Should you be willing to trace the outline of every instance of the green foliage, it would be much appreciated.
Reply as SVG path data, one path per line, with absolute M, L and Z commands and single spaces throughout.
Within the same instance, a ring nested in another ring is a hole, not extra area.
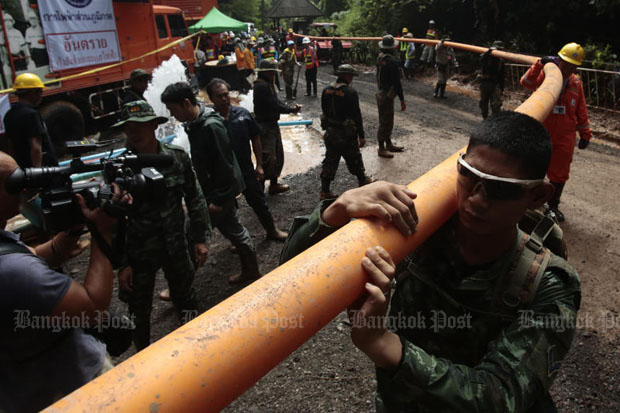
M 613 70 L 614 65 L 617 65 L 618 59 L 618 55 L 613 50 L 610 44 L 601 45 L 587 44 L 584 47 L 586 61 L 591 61 L 592 67 L 596 69 L 609 70 Z
M 221 12 L 235 19 L 245 22 L 254 22 L 257 20 L 259 9 L 259 5 L 257 0 L 219 0 L 219 8 Z

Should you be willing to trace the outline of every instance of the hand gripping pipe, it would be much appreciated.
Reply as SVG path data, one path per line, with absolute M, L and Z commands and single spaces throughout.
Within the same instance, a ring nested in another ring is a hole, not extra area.
M 356 220 L 226 300 L 48 408 L 48 412 L 141 411 L 162 412 L 219 411 L 240 395 L 313 335 L 356 299 L 362 292 L 366 277 L 359 265 L 367 247 L 383 245 L 398 262 L 412 251 L 456 212 L 456 166 L 457 152 L 408 186 L 419 195 L 416 201 L 419 223 L 417 234 L 405 238 L 391 226 L 384 226 L 373 220 L 361 219 Z M 561 90 L 561 73 L 555 65 L 548 63 L 545 67 L 546 81 L 518 110 L 543 122 L 552 108 Z

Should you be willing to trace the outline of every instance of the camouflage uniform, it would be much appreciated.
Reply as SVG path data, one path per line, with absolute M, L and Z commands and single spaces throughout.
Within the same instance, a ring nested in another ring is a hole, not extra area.
M 572 342 L 580 300 L 580 282 L 577 273 L 565 260 L 553 255 L 534 293 L 530 291 L 531 300 L 527 306 L 508 307 L 502 300 L 506 293 L 505 276 L 519 256 L 518 247 L 523 234 L 520 230 L 512 250 L 486 268 L 470 267 L 461 262 L 455 237 L 453 218 L 397 266 L 398 282 L 391 302 L 389 326 L 400 337 L 403 347 L 402 359 L 394 372 L 376 368 L 377 382 L 376 408 L 378 412 L 502 411 L 555 411 L 548 391 Z M 320 214 L 330 203 L 325 200 L 309 217 L 296 218 L 280 258 L 282 263 L 336 230 L 321 221 Z M 452 319 L 455 325 L 443 325 Z
M 325 122 L 326 131 L 324 138 L 326 149 L 326 154 L 322 164 L 321 180 L 323 184 L 322 192 L 329 192 L 329 183 L 334 180 L 342 156 L 345 160 L 349 171 L 358 178 L 360 185 L 364 183 L 366 179 L 363 161 L 359 148 L 358 139 L 365 139 L 362 119 L 357 92 L 351 87 L 345 83 L 333 82 L 322 91 L 321 103 L 323 114 L 322 122 Z
M 404 101 L 404 96 L 400 78 L 400 66 L 398 61 L 392 54 L 381 52 L 377 59 L 377 80 L 378 90 L 376 94 L 376 98 L 379 116 L 379 127 L 377 133 L 378 141 L 380 146 L 386 143 L 391 144 L 391 135 L 394 123 L 394 100 L 397 95 L 401 101 Z
M 195 309 L 195 295 L 192 285 L 195 270 L 189 256 L 184 229 L 185 216 L 182 202 L 184 198 L 191 224 L 191 236 L 196 242 L 204 243 L 210 232 L 210 224 L 207 206 L 189 157 L 182 148 L 172 145 L 159 143 L 159 153 L 173 156 L 174 164 L 157 170 L 164 176 L 166 188 L 165 196 L 159 193 L 144 199 L 134 199 L 132 213 L 127 223 L 125 248 L 127 263 L 133 270 L 133 292 L 128 296 L 129 312 L 135 315 L 136 329 L 134 333 L 134 341 L 139 349 L 146 347 L 150 341 L 150 317 L 156 272 L 162 267 L 170 289 L 170 295 L 178 311 Z
M 488 117 L 489 107 L 489 103 L 493 114 L 496 114 L 500 112 L 502 104 L 501 95 L 504 89 L 505 66 L 503 61 L 496 57 L 490 55 L 491 48 L 481 56 L 482 72 L 482 79 L 480 87 L 480 100 L 479 104 L 483 118 Z
M 293 86 L 295 69 L 297 66 L 297 61 L 295 53 L 293 46 L 289 46 L 282 52 L 280 60 L 280 66 L 282 71 L 282 75 L 285 83 L 285 87 L 286 95 L 287 99 L 293 99 Z

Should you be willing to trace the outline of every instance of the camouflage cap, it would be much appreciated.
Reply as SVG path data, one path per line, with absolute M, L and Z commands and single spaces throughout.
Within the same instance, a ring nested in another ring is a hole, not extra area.
M 143 100 L 139 100 L 124 104 L 121 113 L 119 122 L 118 122 L 111 127 L 119 127 L 128 122 L 139 122 L 141 123 L 153 120 L 157 120 L 158 124 L 162 124 L 167 122 L 168 118 L 156 115 L 150 104 Z
M 278 62 L 275 60 L 262 59 L 260 63 L 258 68 L 255 69 L 256 72 L 263 72 L 270 71 L 281 72 L 281 71 L 278 67 Z
M 144 77 L 149 77 L 150 79 L 151 75 L 149 73 L 142 69 L 136 69 L 131 72 L 129 80 L 131 81 Z
M 349 64 L 343 64 L 339 66 L 338 67 L 335 73 L 337 75 L 344 75 L 348 74 L 349 75 L 358 76 L 359 74 L 353 66 Z
M 393 49 L 398 46 L 399 42 L 395 40 L 393 36 L 388 34 L 382 37 L 382 42 L 381 40 L 378 44 L 381 49 Z

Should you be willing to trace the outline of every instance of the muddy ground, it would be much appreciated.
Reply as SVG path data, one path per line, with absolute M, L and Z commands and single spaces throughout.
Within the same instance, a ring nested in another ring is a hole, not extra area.
M 620 267 L 620 211 L 618 207 L 620 168 L 620 149 L 603 141 L 595 141 L 586 151 L 576 151 L 571 177 L 566 187 L 562 208 L 568 220 L 562 225 L 569 247 L 569 261 L 579 272 L 582 280 L 583 294 L 580 322 L 572 348 L 552 388 L 552 393 L 560 412 L 596 411 L 607 412 L 620 411 L 620 288 L 616 278 Z M 374 411 L 374 370 L 367 358 L 350 343 L 348 327 L 339 322 L 341 314 L 228 407 L 228 412 Z M 459 87 L 451 82 L 446 100 L 432 99 L 432 77 L 405 82 L 407 110 L 396 114 L 393 138 L 396 143 L 406 146 L 406 151 L 390 160 L 377 157 L 376 131 L 377 127 L 374 74 L 369 70 L 353 81 L 360 97 L 368 144 L 362 151 L 366 167 L 373 178 L 407 184 L 466 144 L 468 132 L 481 120 L 473 87 Z M 311 130 L 293 133 L 286 143 L 286 165 L 309 167 L 307 171 L 286 176 L 281 180 L 291 185 L 292 191 L 276 196 L 268 196 L 268 202 L 279 225 L 287 229 L 294 216 L 310 212 L 318 202 L 320 162 L 323 149 L 318 128 L 319 99 L 304 97 L 305 87 L 302 76 L 297 103 L 305 105 L 301 117 L 315 121 Z M 225 280 L 240 269 L 238 259 L 229 250 L 229 243 L 216 233 L 211 242 L 208 262 L 196 275 L 195 286 L 203 310 L 211 308 L 243 287 L 229 286 Z M 258 252 L 261 270 L 266 273 L 276 267 L 281 244 L 265 240 L 264 232 L 247 204 L 240 199 L 240 218 L 251 232 Z M 154 342 L 179 325 L 171 305 L 155 298 L 152 320 Z M 618 134 L 619 116 L 604 114 L 591 119 L 595 130 Z M 339 193 L 355 186 L 356 182 L 341 163 L 333 190 Z M 324 66 L 319 70 L 319 90 L 334 79 L 330 67 Z M 82 272 L 86 257 L 81 257 L 72 264 L 77 272 Z M 163 276 L 159 276 L 156 292 L 165 288 Z M 115 296 L 113 306 L 124 311 L 125 307 Z M 518 105 L 518 99 L 511 99 L 506 106 L 512 109 Z M 132 348 L 116 361 L 120 362 L 134 353 Z M 283 134 L 292 134 L 283 127 Z

